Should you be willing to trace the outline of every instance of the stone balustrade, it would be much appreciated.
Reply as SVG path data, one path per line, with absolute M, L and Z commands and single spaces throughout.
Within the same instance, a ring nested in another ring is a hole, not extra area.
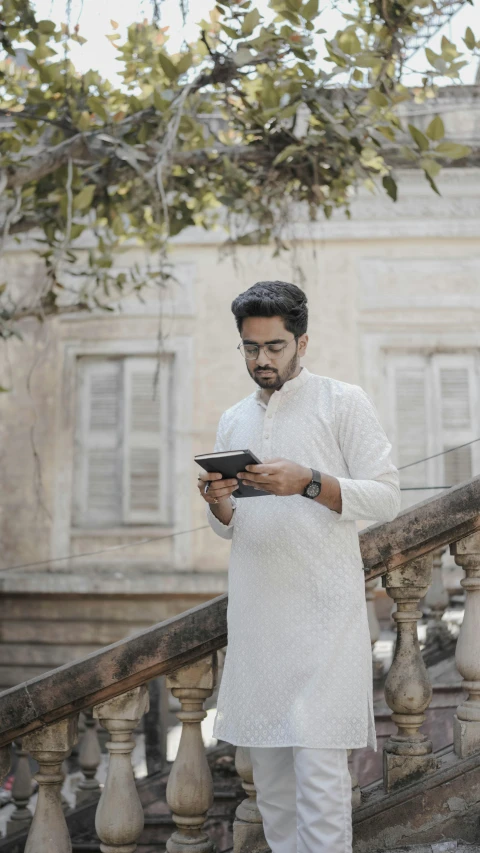
M 426 593 L 432 577 L 432 553 L 403 567 L 386 573 L 386 593 L 396 602 L 397 608 L 393 615 L 397 631 L 394 657 L 385 682 L 385 699 L 392 712 L 392 721 L 397 725 L 397 733 L 390 737 L 384 747 L 384 787 L 389 791 L 434 768 L 436 764 L 432 751 L 432 744 L 420 730 L 425 720 L 424 713 L 432 698 L 432 688 L 419 645 L 416 622 L 423 616 L 418 607 L 419 601 Z
M 467 699 L 458 708 L 454 720 L 454 745 L 456 754 L 460 757 L 466 757 L 480 750 L 480 531 L 457 542 L 451 546 L 451 551 L 455 556 L 455 562 L 463 567 L 466 577 L 460 582 L 466 593 L 464 617 L 456 647 L 456 666 L 463 678 L 463 687 L 468 694 Z
M 26 829 L 30 825 L 32 818 L 32 814 L 28 807 L 32 795 L 33 787 L 33 780 L 27 751 L 23 746 L 20 739 L 14 743 L 14 749 L 16 760 L 16 767 L 14 781 L 12 787 L 12 799 L 15 805 L 15 809 L 11 815 L 7 825 L 7 834 L 15 833 L 22 829 Z
M 417 542 L 414 558 L 386 559 L 382 572 L 375 570 L 397 608 L 393 614 L 397 635 L 393 660 L 383 687 L 396 729 L 384 746 L 384 786 L 387 794 L 435 770 L 437 763 L 431 743 L 421 728 L 433 693 L 417 636 L 417 622 L 422 616 L 418 603 L 423 600 L 430 612 L 436 634 L 447 601 L 441 583 L 441 558 L 447 536 L 442 529 L 440 546 L 433 536 L 423 554 Z M 205 701 L 211 697 L 217 682 L 217 651 L 226 645 L 221 620 L 212 619 L 215 638 L 208 643 L 208 636 L 200 631 L 194 615 L 209 606 L 215 615 L 220 610 L 217 601 L 192 611 L 191 628 L 192 643 L 211 649 L 204 656 L 175 667 L 171 661 L 185 659 L 183 640 L 174 631 L 172 641 L 162 627 L 168 665 L 164 670 L 168 689 L 181 703 L 177 716 L 183 726 L 178 752 L 170 771 L 166 796 L 176 828 L 167 843 L 167 853 L 214 853 L 216 848 L 205 825 L 214 799 L 213 783 L 201 733 Z M 148 708 L 148 676 L 130 689 L 97 702 L 90 711 L 85 703 L 85 728 L 79 751 L 79 764 L 84 776 L 79 785 L 78 800 L 100 793 L 96 813 L 96 827 L 102 853 L 135 853 L 145 821 L 132 767 L 133 733 Z M 15 807 L 9 824 L 29 827 L 25 853 L 69 853 L 71 846 L 61 795 L 63 779 L 62 765 L 77 740 L 77 715 L 66 716 L 34 730 L 32 721 L 15 740 L 16 773 L 12 797 Z M 480 517 L 475 528 L 449 546 L 457 564 L 464 569 L 465 613 L 457 641 L 456 660 L 466 694 L 454 717 L 455 752 L 460 760 L 480 751 Z M 266 848 L 261 817 L 258 809 L 249 748 L 237 746 L 235 766 L 246 795 L 236 810 L 233 828 L 234 853 L 255 853 Z M 95 776 L 101 757 L 96 728 L 97 722 L 107 730 L 109 760 L 106 782 L 102 788 Z M 380 634 L 375 609 L 375 585 L 371 570 L 366 579 L 366 599 L 373 648 Z M 38 796 L 34 817 L 30 820 L 32 782 L 28 755 L 38 761 Z M 9 771 L 10 749 L 3 745 L 0 749 L 0 774 L 3 778 Z M 351 768 L 353 807 L 361 804 L 361 790 Z M 159 672 L 152 652 L 146 671 L 151 679 Z M 455 519 L 455 531 L 463 530 L 461 519 Z
M 181 710 L 177 712 L 177 717 L 182 723 L 182 731 L 178 751 L 169 776 L 166 794 L 167 801 L 177 828 L 167 843 L 167 853 L 183 853 L 188 850 L 197 853 L 214 853 L 214 845 L 204 829 L 207 813 L 213 802 L 213 782 L 210 769 L 206 758 L 201 731 L 201 722 L 207 715 L 203 707 L 205 700 L 212 694 L 216 684 L 217 670 L 217 659 L 215 654 L 194 664 L 182 668 L 167 677 L 167 686 L 181 703 Z
M 76 804 L 78 805 L 82 802 L 95 795 L 100 791 L 100 785 L 96 777 L 97 771 L 101 761 L 101 750 L 97 732 L 97 722 L 93 715 L 93 710 L 89 709 L 85 713 L 84 717 L 85 727 L 84 733 L 79 745 L 78 759 L 80 768 L 83 774 L 83 779 L 79 782 L 76 797 Z

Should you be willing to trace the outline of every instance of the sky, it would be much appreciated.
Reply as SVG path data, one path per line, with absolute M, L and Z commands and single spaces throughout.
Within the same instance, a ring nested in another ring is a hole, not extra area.
M 132 21 L 151 17 L 151 4 L 149 0 L 71 0 L 71 24 L 79 24 L 81 34 L 88 42 L 82 46 L 72 45 L 71 57 L 74 64 L 80 71 L 95 69 L 115 83 L 118 64 L 115 49 L 106 37 L 106 33 L 112 33 L 111 18 L 119 24 L 118 32 L 123 36 L 127 27 Z M 169 27 L 170 41 L 168 47 L 173 52 L 181 46 L 182 42 L 192 40 L 198 32 L 197 21 L 208 17 L 209 10 L 214 7 L 214 0 L 190 0 L 190 9 L 186 23 L 182 21 L 179 0 L 163 0 L 161 7 L 161 25 Z M 466 4 L 442 32 L 461 49 L 461 39 L 468 25 L 472 28 L 478 40 L 480 36 L 480 0 L 474 0 L 474 6 Z M 38 17 L 51 19 L 59 23 L 66 20 L 67 0 L 33 0 Z M 327 31 L 327 37 L 331 37 L 341 25 L 342 19 L 340 13 L 334 10 L 332 0 L 321 0 L 320 7 L 323 11 L 319 19 L 319 25 Z M 462 80 L 465 84 L 474 82 L 477 64 L 471 63 L 462 71 Z M 256 0 L 255 4 L 260 12 L 267 7 L 267 0 Z M 431 43 L 432 50 L 438 49 L 441 33 Z M 419 83 L 421 78 L 412 76 L 406 81 L 411 85 Z M 420 67 L 426 63 L 420 53 L 415 64 Z

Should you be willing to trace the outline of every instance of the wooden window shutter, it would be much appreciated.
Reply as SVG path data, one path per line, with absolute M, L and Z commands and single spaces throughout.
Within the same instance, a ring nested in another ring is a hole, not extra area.
M 437 414 L 439 426 L 439 441 L 443 450 L 467 443 L 478 437 L 478 418 L 475 361 L 473 356 L 457 354 L 447 355 L 435 355 L 433 360 L 434 378 L 439 410 Z M 457 448 L 441 457 L 439 476 L 445 486 L 455 485 L 473 476 L 476 449 L 474 445 Z
M 428 447 L 428 437 L 429 429 L 427 363 L 426 357 L 419 355 L 393 355 L 389 357 L 388 370 L 388 383 L 392 395 L 393 419 L 392 437 L 396 453 L 396 464 L 400 467 L 429 456 Z M 428 464 L 423 463 L 401 471 L 401 484 L 405 487 L 417 487 L 428 485 Z
M 79 360 L 78 369 L 79 392 L 77 398 L 77 428 L 75 454 L 76 486 L 74 501 L 74 523 L 80 526 L 98 527 L 122 523 L 121 487 L 122 401 L 122 364 L 120 360 L 100 360 L 84 358 Z
M 170 462 L 169 439 L 170 359 L 166 357 L 161 359 L 159 363 L 153 358 L 132 358 L 124 359 L 124 373 L 125 405 L 123 468 L 123 515 L 125 523 L 169 523 Z M 158 368 L 158 382 L 155 376 Z

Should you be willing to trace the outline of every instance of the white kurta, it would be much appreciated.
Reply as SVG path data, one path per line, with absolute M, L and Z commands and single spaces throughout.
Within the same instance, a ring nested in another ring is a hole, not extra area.
M 366 393 L 360 387 L 313 374 L 303 367 L 299 375 L 273 393 L 266 404 L 259 389 L 224 413 L 219 424 L 215 450 L 250 449 L 264 462 L 279 456 L 339 478 L 342 495 L 341 515 L 304 496 L 264 496 L 237 500 L 230 525 L 223 525 L 208 508 L 207 515 L 214 532 L 232 541 L 228 578 L 228 644 L 213 731 L 214 737 L 242 746 L 291 746 L 343 748 L 377 747 L 373 714 L 371 646 L 366 608 L 364 578 L 356 520 L 387 521 L 395 517 L 401 504 L 397 470 L 390 459 L 391 446 Z

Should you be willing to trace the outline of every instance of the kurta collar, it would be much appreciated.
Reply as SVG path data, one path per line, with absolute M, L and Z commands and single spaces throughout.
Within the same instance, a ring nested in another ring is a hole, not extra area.
M 306 383 L 312 374 L 308 371 L 306 367 L 302 366 L 300 373 L 292 379 L 285 382 L 283 386 L 267 399 L 263 395 L 263 389 L 259 388 L 254 392 L 256 401 L 258 403 L 265 408 L 268 404 L 269 400 L 276 395 L 283 397 L 285 397 L 296 391 Z

